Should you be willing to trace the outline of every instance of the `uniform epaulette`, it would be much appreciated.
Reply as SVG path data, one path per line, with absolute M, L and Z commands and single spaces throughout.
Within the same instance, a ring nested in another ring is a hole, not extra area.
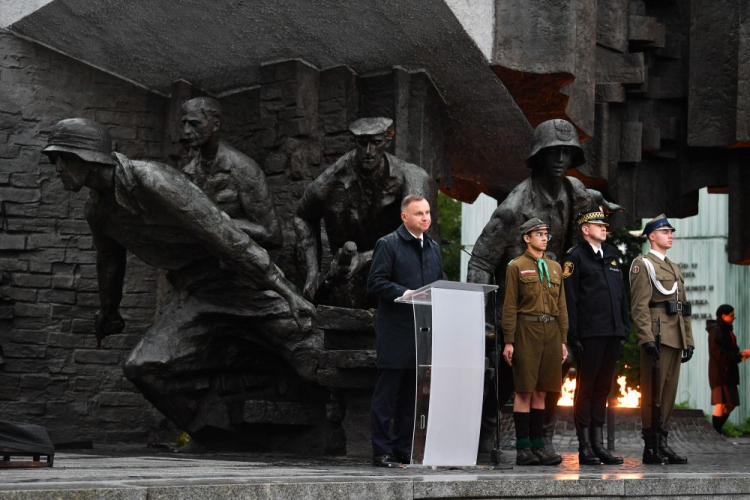
M 575 249 L 576 249 L 578 245 L 577 244 L 571 247 L 567 250 L 565 251 L 565 255 L 569 254 L 570 253 Z
M 507 266 L 509 266 L 513 263 L 515 259 L 511 259 L 508 263 Z

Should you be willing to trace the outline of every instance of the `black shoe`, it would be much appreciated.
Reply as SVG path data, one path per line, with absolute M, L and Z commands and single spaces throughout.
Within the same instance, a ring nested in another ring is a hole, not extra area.
M 373 457 L 373 464 L 378 467 L 397 468 L 404 467 L 396 458 L 389 454 L 385 454 L 383 455 L 378 455 Z
M 677 453 L 669 447 L 668 442 L 668 431 L 662 430 L 661 434 L 661 438 L 659 444 L 659 450 L 662 455 L 667 458 L 668 464 L 687 464 L 688 462 L 687 457 L 677 455 Z
M 592 427 L 590 431 L 591 448 L 593 452 L 603 464 L 610 465 L 617 465 L 623 463 L 623 458 L 619 456 L 612 456 L 603 444 L 603 438 L 602 427 Z
M 539 458 L 539 465 L 559 465 L 562 461 L 562 457 L 558 454 L 552 451 L 547 450 L 544 448 L 532 448 L 532 453 Z
M 579 465 L 600 465 L 600 461 L 591 448 L 589 427 L 583 427 L 577 431 L 577 435 L 579 444 Z
M 516 464 L 521 466 L 532 465 L 540 465 L 540 460 L 538 456 L 532 452 L 531 448 L 525 448 L 523 449 L 518 449 L 517 452 Z
M 660 436 L 656 435 L 652 431 L 651 429 L 642 429 L 642 435 L 644 442 L 644 451 L 642 460 L 644 464 L 654 464 L 663 465 L 667 462 L 667 458 L 660 453 Z
M 407 464 L 411 464 L 411 454 L 407 452 L 408 453 L 393 452 L 393 456 L 399 463 L 409 465 Z

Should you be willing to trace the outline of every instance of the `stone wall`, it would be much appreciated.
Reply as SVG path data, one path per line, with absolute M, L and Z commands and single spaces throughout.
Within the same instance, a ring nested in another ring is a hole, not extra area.
M 127 355 L 151 323 L 162 298 L 156 271 L 130 256 L 121 311 L 127 326 L 122 334 L 105 338 L 102 351 L 95 348 L 94 315 L 98 308 L 95 252 L 83 211 L 88 189 L 75 194 L 64 191 L 52 165 L 41 152 L 52 124 L 63 118 L 86 117 L 110 127 L 115 149 L 132 158 L 165 161 L 177 167 L 188 160 L 179 142 L 181 101 L 206 93 L 181 80 L 173 85 L 170 99 L 160 96 L 47 49 L 0 31 L 0 322 L 0 340 L 5 356 L 4 371 L 0 371 L 0 419 L 44 424 L 56 443 L 80 441 L 109 442 L 145 442 L 174 437 L 175 430 L 123 377 L 121 367 Z M 290 279 L 303 285 L 292 222 L 297 202 L 309 182 L 351 148 L 346 126 L 358 117 L 379 115 L 394 118 L 396 135 L 390 152 L 426 168 L 433 179 L 433 202 L 437 193 L 437 181 L 446 175 L 443 142 L 443 102 L 427 74 L 396 69 L 362 76 L 343 66 L 320 70 L 296 59 L 260 66 L 261 85 L 218 96 L 225 109 L 222 130 L 227 141 L 256 160 L 266 173 L 284 231 L 284 246 L 271 254 Z M 365 410 L 374 381 L 372 312 L 324 312 L 319 329 L 325 334 L 327 353 L 322 357 L 321 386 L 311 390 L 286 372 L 265 389 L 231 395 L 240 406 L 235 413 L 237 428 L 262 449 L 311 453 L 343 453 L 345 432 L 355 454 L 369 448 L 369 413 Z M 370 318 L 352 332 L 348 322 L 337 326 L 331 317 Z M 295 407 L 293 419 L 280 417 Z
M 95 257 L 90 232 L 82 211 L 89 190 L 74 194 L 64 191 L 53 167 L 40 152 L 51 126 L 58 120 L 71 117 L 91 118 L 109 127 L 116 149 L 133 158 L 162 158 L 166 99 L 47 49 L 0 30 L 0 340 L 5 356 L 4 371 L 0 371 L 0 418 L 45 425 L 56 443 L 86 440 L 101 442 L 147 441 L 164 420 L 123 377 L 121 367 L 125 357 L 154 316 L 155 270 L 130 257 L 121 311 L 127 325 L 123 333 L 105 339 L 103 350 L 96 350 L 93 318 L 98 305 Z

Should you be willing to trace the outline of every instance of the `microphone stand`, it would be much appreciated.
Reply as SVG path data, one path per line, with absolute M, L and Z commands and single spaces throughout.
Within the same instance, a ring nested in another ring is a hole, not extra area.
M 499 454 L 502 453 L 500 449 L 500 418 L 501 414 L 500 410 L 499 391 L 499 371 L 500 355 L 497 331 L 497 290 L 493 290 L 493 295 L 492 321 L 494 344 L 493 363 L 495 372 L 494 381 L 494 396 L 496 403 L 497 412 L 493 448 L 491 452 L 491 462 L 496 465 L 500 464 Z M 450 245 L 455 247 L 468 255 L 479 263 L 485 265 L 484 270 L 490 272 L 495 284 L 497 284 L 496 274 L 493 265 L 487 261 L 469 252 L 461 246 L 446 238 L 442 238 L 440 243 Z

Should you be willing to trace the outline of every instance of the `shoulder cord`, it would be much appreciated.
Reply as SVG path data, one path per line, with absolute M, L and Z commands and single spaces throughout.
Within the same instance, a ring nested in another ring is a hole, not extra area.
M 643 261 L 650 279 L 653 285 L 661 294 L 666 295 L 678 294 L 678 285 L 679 279 L 676 279 L 671 290 L 665 289 L 663 285 L 656 279 L 655 271 L 653 265 L 646 257 L 641 260 Z

